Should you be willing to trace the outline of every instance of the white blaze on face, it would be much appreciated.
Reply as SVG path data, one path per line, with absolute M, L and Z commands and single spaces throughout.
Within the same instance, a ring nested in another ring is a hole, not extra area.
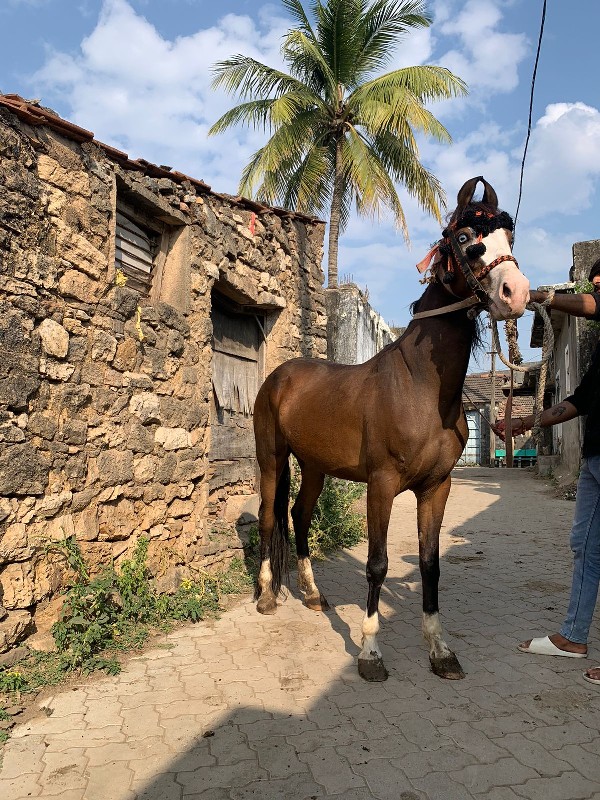
M 526 305 L 529 300 L 529 282 L 513 261 L 505 261 L 495 266 L 483 280 L 482 284 L 490 296 L 490 313 L 494 319 L 498 320 L 521 317 L 524 312 Z M 501 256 L 511 254 L 511 250 L 508 231 L 504 229 L 498 229 L 482 239 L 487 249 L 479 261 L 487 265 L 491 263 Z

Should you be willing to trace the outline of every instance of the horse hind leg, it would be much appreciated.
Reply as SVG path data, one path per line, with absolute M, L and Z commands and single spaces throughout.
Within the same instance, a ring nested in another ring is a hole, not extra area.
M 442 678 L 455 680 L 464 678 L 465 674 L 456 656 L 444 641 L 442 628 L 439 615 L 438 592 L 439 576 L 439 536 L 443 515 L 451 484 L 451 480 L 450 477 L 433 491 L 417 495 L 417 510 L 419 541 L 419 563 L 422 580 L 423 594 L 423 609 L 422 626 L 423 634 L 429 646 L 429 658 L 432 671 Z
M 388 672 L 384 664 L 382 654 L 377 641 L 377 635 L 379 631 L 379 618 L 378 607 L 381 588 L 385 579 L 388 567 L 387 544 L 387 533 L 392 506 L 395 494 L 393 481 L 375 477 L 369 480 L 367 495 L 367 515 L 369 546 L 366 573 L 369 587 L 366 611 L 362 626 L 362 649 L 358 658 L 358 674 L 367 681 L 376 682 L 385 681 L 388 677 Z
M 326 598 L 319 590 L 315 582 L 310 559 L 308 537 L 313 511 L 324 484 L 324 474 L 311 470 L 304 465 L 301 469 L 301 486 L 291 511 L 294 528 L 298 561 L 298 580 L 299 588 L 304 596 L 304 604 L 313 611 L 323 611 L 329 608 Z
M 260 566 L 257 591 L 257 611 L 264 614 L 275 614 L 277 607 L 277 596 L 281 588 L 282 577 L 287 571 L 288 545 L 288 512 L 290 477 L 288 458 L 287 454 L 278 457 L 269 468 L 261 470 L 260 487 L 261 500 L 259 510 L 260 554 Z

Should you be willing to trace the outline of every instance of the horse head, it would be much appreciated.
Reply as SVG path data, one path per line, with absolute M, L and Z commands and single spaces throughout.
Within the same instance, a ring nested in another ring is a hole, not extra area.
M 516 259 L 512 256 L 513 222 L 509 214 L 499 210 L 497 196 L 490 184 L 480 176 L 466 182 L 458 193 L 457 205 L 439 243 L 440 264 L 445 270 L 443 283 L 466 283 L 465 292 L 469 289 L 482 299 L 492 317 L 497 320 L 521 317 L 529 300 L 529 281 L 519 269 Z M 481 201 L 472 201 L 478 182 L 484 185 L 484 193 Z

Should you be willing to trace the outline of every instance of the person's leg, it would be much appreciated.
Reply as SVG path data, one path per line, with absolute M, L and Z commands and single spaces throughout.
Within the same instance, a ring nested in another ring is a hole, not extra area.
M 574 555 L 574 561 L 571 596 L 568 613 L 560 632 L 547 637 L 557 649 L 568 653 L 587 654 L 587 637 L 596 601 L 600 576 L 600 456 L 595 456 L 583 461 L 577 489 L 575 514 L 571 534 L 571 545 Z M 531 644 L 531 639 L 518 647 L 526 652 Z
M 597 597 L 600 578 L 600 455 L 583 460 L 577 491 L 575 515 L 570 538 L 571 547 L 574 557 L 571 596 L 566 618 L 559 632 L 568 641 L 581 644 L 586 644 Z

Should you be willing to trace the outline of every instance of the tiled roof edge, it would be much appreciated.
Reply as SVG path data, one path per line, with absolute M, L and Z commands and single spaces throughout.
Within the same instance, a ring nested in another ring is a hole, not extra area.
M 133 160 L 126 153 L 95 139 L 93 133 L 64 119 L 57 114 L 27 100 L 16 94 L 0 94 L 0 107 L 5 107 L 26 123 L 35 127 L 45 126 L 78 143 L 88 142 L 93 143 L 103 150 L 107 157 L 119 164 L 122 168 L 144 173 L 150 177 L 170 179 L 179 184 L 189 182 L 201 191 L 214 197 L 261 214 L 272 213 L 282 218 L 291 218 L 310 223 L 324 224 L 323 220 L 286 209 L 264 205 L 256 201 L 239 196 L 234 196 L 213 191 L 210 186 L 203 181 L 173 170 L 153 164 L 141 158 Z

